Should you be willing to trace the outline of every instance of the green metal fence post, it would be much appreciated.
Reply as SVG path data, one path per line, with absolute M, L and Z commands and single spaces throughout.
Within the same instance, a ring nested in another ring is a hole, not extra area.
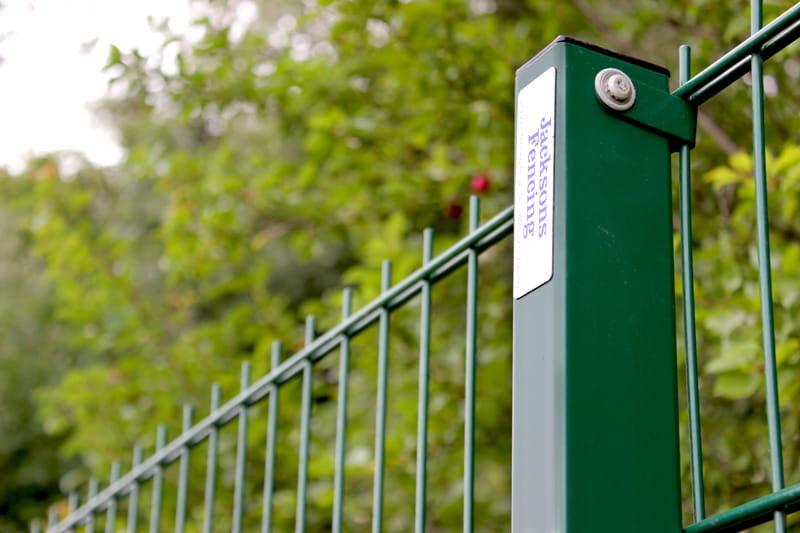
M 515 185 L 512 532 L 621 533 L 678 533 L 681 529 L 674 319 L 670 147 L 682 143 L 693 144 L 694 110 L 668 92 L 668 73 L 664 69 L 561 36 L 517 72 Z

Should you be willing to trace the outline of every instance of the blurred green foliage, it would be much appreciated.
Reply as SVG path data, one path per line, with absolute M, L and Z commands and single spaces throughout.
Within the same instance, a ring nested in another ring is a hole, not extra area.
M 482 192 L 484 213 L 494 214 L 512 201 L 513 71 L 558 34 L 569 34 L 676 69 L 677 44 L 691 43 L 697 65 L 706 65 L 748 34 L 749 15 L 739 5 L 697 0 L 496 0 L 260 2 L 203 0 L 193 3 L 196 21 L 188 34 L 173 34 L 167 21 L 152 21 L 164 42 L 159 52 L 147 57 L 134 50 L 111 49 L 107 67 L 113 90 L 97 110 L 116 131 L 127 155 L 118 167 L 98 169 L 65 153 L 31 161 L 23 174 L 0 179 L 4 241 L 0 247 L 2 336 L 0 342 L 0 435 L 0 496 L 1 532 L 18 531 L 49 498 L 65 510 L 55 491 L 81 488 L 91 473 L 106 481 L 112 459 L 128 460 L 132 445 L 140 441 L 151 452 L 157 422 L 168 422 L 171 437 L 178 434 L 181 404 L 192 403 L 204 417 L 211 382 L 220 382 L 226 399 L 237 393 L 239 363 L 252 359 L 256 378 L 267 372 L 271 341 L 281 339 L 288 354 L 303 346 L 302 317 L 313 312 L 323 330 L 337 323 L 341 286 L 356 287 L 356 308 L 379 294 L 381 259 L 394 261 L 394 282 L 420 266 L 422 228 L 434 227 L 439 251 L 464 233 L 471 176 L 487 174 L 491 186 Z M 695 249 L 702 406 L 709 512 L 768 492 L 769 483 L 759 328 L 748 86 L 741 81 L 705 106 L 694 162 Z M 800 252 L 798 103 L 793 100 L 800 62 L 791 48 L 766 65 L 776 90 L 767 102 L 770 146 L 770 217 L 787 481 L 798 482 L 800 417 L 792 408 L 800 391 Z M 509 530 L 511 256 L 506 242 L 482 256 L 480 280 L 476 526 L 477 531 Z M 435 287 L 431 378 L 429 531 L 452 531 L 461 516 L 464 278 L 461 272 Z M 419 314 L 414 303 L 392 315 L 386 525 L 390 531 L 410 531 L 413 517 L 418 331 Z M 362 531 L 370 521 L 376 337 L 370 330 L 353 341 L 346 514 L 348 530 Z M 328 531 L 331 512 L 337 356 L 333 354 L 316 366 L 311 450 L 309 531 Z M 275 512 L 277 531 L 288 531 L 293 525 L 300 389 L 294 382 L 282 388 Z M 259 519 L 266 409 L 255 407 L 250 434 L 246 530 L 254 529 Z M 229 528 L 236 424 L 222 431 L 217 529 Z M 206 445 L 192 455 L 191 505 L 201 504 Z M 175 467 L 167 470 L 166 508 L 174 506 Z M 791 4 L 777 0 L 765 6 L 768 19 Z M 246 4 L 258 14 L 247 26 L 237 16 Z M 197 531 L 203 514 L 193 506 L 188 531 Z

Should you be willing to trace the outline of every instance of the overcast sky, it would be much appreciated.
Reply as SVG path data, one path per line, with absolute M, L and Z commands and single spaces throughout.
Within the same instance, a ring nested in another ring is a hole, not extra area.
M 19 171 L 26 155 L 69 149 L 80 150 L 97 164 L 114 164 L 122 154 L 113 139 L 90 115 L 88 104 L 104 95 L 107 79 L 101 71 L 112 43 L 125 50 L 136 47 L 145 53 L 158 47 L 158 37 L 150 32 L 146 17 L 170 17 L 170 26 L 175 30 L 185 29 L 189 16 L 188 0 L 3 0 L 4 8 L 0 12 L 0 33 L 4 38 L 0 45 L 0 55 L 3 59 L 0 69 L 0 165 Z

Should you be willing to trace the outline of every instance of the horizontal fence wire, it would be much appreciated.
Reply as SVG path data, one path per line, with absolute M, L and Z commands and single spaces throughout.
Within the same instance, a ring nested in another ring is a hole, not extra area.
M 697 107 L 707 101 L 746 73 L 751 73 L 753 173 L 757 224 L 756 233 L 763 357 L 772 493 L 711 517 L 705 518 L 702 453 L 695 330 L 694 283 L 692 259 L 691 198 L 691 172 L 690 147 L 684 146 L 679 150 L 680 227 L 685 347 L 686 361 L 692 497 L 695 523 L 683 529 L 687 533 L 741 531 L 773 520 L 776 533 L 787 532 L 786 514 L 800 509 L 800 484 L 784 489 L 784 479 L 781 434 L 780 406 L 778 391 L 770 254 L 767 186 L 763 63 L 800 37 L 800 3 L 796 4 L 762 28 L 762 0 L 751 0 L 751 36 L 698 74 L 689 79 L 690 57 L 688 46 L 681 47 L 680 68 L 680 87 L 673 93 Z
M 79 508 L 77 496 L 71 497 L 67 515 L 60 519 L 56 507 L 50 508 L 46 533 L 69 533 L 84 525 L 86 531 L 94 531 L 97 520 L 102 519 L 106 529 L 116 527 L 118 502 L 127 497 L 126 531 L 130 533 L 138 532 L 142 488 L 149 480 L 150 490 L 148 532 L 159 533 L 165 496 L 164 491 L 165 470 L 171 463 L 178 462 L 175 532 L 187 530 L 187 500 L 192 484 L 189 478 L 190 450 L 205 441 L 208 445 L 202 511 L 202 532 L 209 533 L 218 528 L 215 512 L 219 465 L 220 429 L 236 420 L 238 425 L 234 474 L 234 495 L 230 529 L 235 533 L 247 530 L 244 521 L 248 428 L 248 408 L 269 397 L 262 503 L 261 533 L 273 532 L 274 492 L 278 423 L 279 392 L 281 385 L 300 377 L 302 389 L 301 427 L 295 532 L 305 531 L 305 510 L 308 478 L 313 365 L 339 346 L 340 352 L 340 388 L 347 388 L 349 339 L 378 322 L 380 371 L 384 384 L 378 399 L 384 401 L 376 412 L 378 424 L 375 446 L 380 455 L 376 457 L 373 531 L 381 531 L 382 483 L 382 441 L 385 437 L 385 397 L 388 378 L 388 336 L 389 314 L 417 296 L 422 296 L 422 322 L 420 382 L 426 385 L 422 400 L 418 438 L 424 440 L 427 420 L 428 345 L 430 341 L 430 288 L 467 263 L 472 294 L 477 274 L 477 256 L 513 233 L 513 207 L 509 206 L 482 225 L 478 224 L 478 202 L 473 199 L 469 233 L 437 256 L 432 257 L 433 239 L 430 229 L 423 233 L 423 266 L 397 283 L 391 286 L 389 263 L 384 263 L 382 289 L 379 296 L 354 313 L 350 313 L 351 295 L 346 290 L 341 322 L 320 336 L 315 336 L 313 318 L 307 322 L 305 346 L 284 361 L 280 361 L 280 343 L 273 344 L 271 369 L 266 375 L 250 384 L 250 363 L 243 363 L 240 391 L 234 398 L 221 405 L 219 385 L 212 386 L 210 414 L 192 425 L 193 412 L 190 406 L 184 407 L 182 432 L 168 443 L 165 425 L 159 425 L 154 453 L 144 460 L 141 446 L 135 446 L 131 469 L 120 477 L 118 463 L 107 487 L 101 490 L 96 479 L 91 480 L 86 501 Z M 343 480 L 347 395 L 341 393 L 337 410 L 336 470 L 334 485 L 334 531 L 340 530 L 343 510 Z M 465 525 L 472 520 L 473 458 L 472 441 L 474 433 L 474 414 L 467 413 L 465 428 Z M 425 457 L 417 456 L 416 530 L 424 527 L 425 508 Z M 474 385 L 468 386 L 467 401 L 474 408 Z M 41 522 L 33 521 L 30 531 L 41 531 Z M 468 305 L 469 313 L 475 310 L 475 297 L 471 296 Z M 466 358 L 474 363 L 474 347 L 470 347 Z M 469 321 L 474 338 L 474 318 Z M 469 378 L 474 381 L 474 370 Z
M 796 511 L 800 506 L 800 483 L 772 493 L 691 525 L 684 529 L 685 533 L 701 533 L 712 532 L 716 533 L 740 531 L 769 521 L 777 510 Z
M 764 27 L 755 32 L 751 36 L 679 87 L 673 94 L 686 100 L 690 103 L 698 106 L 717 94 L 750 70 L 751 56 L 758 55 L 766 60 L 796 40 L 800 34 L 800 3 L 797 3 Z

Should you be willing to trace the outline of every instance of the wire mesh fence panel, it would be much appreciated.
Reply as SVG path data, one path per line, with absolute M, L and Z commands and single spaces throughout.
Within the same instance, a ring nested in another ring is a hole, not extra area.
M 714 509 L 714 514 L 708 512 L 704 476 L 728 477 L 730 483 L 738 483 L 737 466 L 720 462 L 714 440 L 718 437 L 702 430 L 701 403 L 734 404 L 707 393 L 712 386 L 719 390 L 731 381 L 733 374 L 721 369 L 720 364 L 737 334 L 734 328 L 723 334 L 718 342 L 703 341 L 706 353 L 698 352 L 697 318 L 708 321 L 709 303 L 695 301 L 695 290 L 707 295 L 709 291 L 695 277 L 695 263 L 699 262 L 704 271 L 709 267 L 709 257 L 693 257 L 692 201 L 693 173 L 690 147 L 680 147 L 679 164 L 681 299 L 686 375 L 685 384 L 691 479 L 692 523 L 684 529 L 689 532 L 708 531 L 742 531 L 766 522 L 772 522 L 753 531 L 787 531 L 787 514 L 797 509 L 800 486 L 786 488 L 781 426 L 781 404 L 778 391 L 779 375 L 776 358 L 775 291 L 772 278 L 774 267 L 770 247 L 770 228 L 776 224 L 768 209 L 768 192 L 779 177 L 768 174 L 767 161 L 769 150 L 765 139 L 766 118 L 763 62 L 789 46 L 799 35 L 800 5 L 795 5 L 765 25 L 763 18 L 763 1 L 753 0 L 750 5 L 751 37 L 692 77 L 691 53 L 687 45 L 680 49 L 680 87 L 673 93 L 697 106 L 709 101 L 745 74 L 750 86 L 752 145 L 744 151 L 749 162 L 748 183 L 741 183 L 741 188 L 752 190 L 752 200 L 748 215 L 752 218 L 752 232 L 746 239 L 753 252 L 739 257 L 741 263 L 753 265 L 755 272 L 749 271 L 739 286 L 730 285 L 730 291 L 748 291 L 758 301 L 759 323 L 745 319 L 751 332 L 760 329 L 761 342 L 749 342 L 744 360 L 760 352 L 761 373 L 747 372 L 748 363 L 739 367 L 740 377 L 756 390 L 763 390 L 763 401 L 748 417 L 759 416 L 764 423 L 750 425 L 745 432 L 734 416 L 724 422 L 726 435 L 739 442 L 742 455 L 752 454 L 759 462 L 764 475 L 746 480 L 733 509 Z M 729 303 L 727 313 L 745 317 L 745 311 Z M 754 498 L 752 488 L 763 495 Z
M 107 486 L 93 480 L 84 501 L 73 495 L 65 517 L 52 510 L 46 531 L 197 531 L 335 531 L 371 529 L 375 531 L 437 531 L 463 521 L 465 530 L 496 531 L 507 529 L 509 469 L 492 446 L 499 426 L 510 432 L 510 421 L 497 412 L 483 413 L 476 399 L 479 387 L 509 388 L 510 370 L 502 348 L 508 344 L 494 342 L 498 328 L 479 328 L 480 319 L 490 319 L 477 304 L 478 257 L 494 247 L 487 269 L 504 271 L 509 252 L 502 242 L 512 231 L 510 208 L 480 225 L 479 201 L 472 199 L 469 234 L 434 256 L 435 241 L 432 230 L 425 231 L 419 266 L 398 282 L 392 279 L 392 263 L 384 261 L 375 297 L 356 307 L 352 290 L 343 291 L 341 313 L 319 325 L 311 315 L 306 321 L 303 345 L 287 356 L 279 342 L 274 342 L 266 375 L 253 379 L 251 363 L 242 364 L 239 390 L 226 400 L 217 384 L 212 388 L 208 413 L 198 421 L 195 407 L 184 406 L 179 435 L 168 441 L 166 426 L 161 425 L 147 458 L 138 445 L 125 472 L 117 463 Z M 499 290 L 485 297 L 486 304 L 501 305 L 508 295 Z M 450 488 L 443 494 L 426 492 L 430 480 Z M 435 320 L 436 313 L 451 313 L 458 318 L 445 324 Z M 481 465 L 486 477 L 476 486 L 475 465 Z M 488 367 L 482 380 L 481 365 Z M 453 332 L 453 322 L 463 327 Z
M 169 428 L 163 424 L 152 438 L 143 436 L 128 462 L 115 462 L 107 478 L 92 481 L 50 509 L 45 520 L 31 523 L 31 532 L 274 532 L 368 531 L 380 532 L 509 531 L 512 509 L 524 515 L 529 502 L 512 501 L 511 477 L 512 415 L 512 337 L 534 333 L 514 331 L 508 316 L 516 295 L 511 244 L 515 213 L 513 205 L 488 219 L 481 217 L 479 200 L 471 198 L 466 235 L 441 245 L 430 228 L 419 235 L 419 262 L 413 266 L 385 261 L 374 271 L 374 287 L 344 288 L 339 307 L 307 318 L 300 341 L 274 342 L 263 359 L 242 364 L 237 391 L 212 387 L 208 406 L 186 406 Z M 796 287 L 791 269 L 800 269 L 799 235 L 775 220 L 793 217 L 800 179 L 789 171 L 800 159 L 792 147 L 770 147 L 764 64 L 800 37 L 800 3 L 764 22 L 762 0 L 751 0 L 751 36 L 704 69 L 693 67 L 690 47 L 680 47 L 678 86 L 671 94 L 653 88 L 666 79 L 665 72 L 583 43 L 554 73 L 536 72 L 571 84 L 553 87 L 553 98 L 595 99 L 595 93 L 578 93 L 560 68 L 585 68 L 592 53 L 630 64 L 648 83 L 639 86 L 640 107 L 616 108 L 612 114 L 662 137 L 657 148 L 668 155 L 659 171 L 669 168 L 669 151 L 677 152 L 673 213 L 666 198 L 655 198 L 666 214 L 674 216 L 677 301 L 682 434 L 684 438 L 683 531 L 690 533 L 734 531 L 789 531 L 800 522 L 792 513 L 800 509 L 799 459 L 784 452 L 797 438 L 798 427 L 785 427 L 786 391 L 795 392 L 791 381 L 780 378 L 800 349 L 796 331 L 784 325 Z M 697 169 L 692 163 L 694 124 L 681 123 L 687 111 L 691 116 L 744 76 L 748 85 L 750 109 L 751 145 L 731 157 L 731 168 Z M 565 353 L 576 347 L 592 352 L 580 333 L 594 326 L 581 309 L 573 311 L 578 292 L 591 285 L 593 248 L 637 235 L 638 227 L 626 234 L 593 227 L 590 239 L 550 261 L 577 261 L 560 293 L 551 285 L 550 303 L 559 313 L 546 327 L 562 327 Z M 739 201 L 724 217 L 714 247 L 697 249 L 698 229 L 692 225 L 700 171 L 726 195 Z M 565 501 L 592 494 L 594 479 L 569 472 L 548 472 L 567 483 Z M 724 298 L 713 297 L 705 284 L 720 277 L 719 254 L 744 264 L 723 286 Z M 633 328 L 596 336 L 624 345 L 627 335 L 646 345 L 647 333 Z M 583 216 L 551 211 L 540 220 L 579 227 Z M 581 509 L 564 518 L 564 531 L 585 531 Z M 586 425 L 565 421 L 565 428 L 542 416 L 553 430 L 586 435 Z M 648 474 L 609 464 L 588 465 L 602 468 L 645 481 Z M 590 390 L 594 371 L 583 368 L 571 380 Z M 572 408 L 580 399 L 572 389 L 551 391 Z M 736 486 L 725 503 L 709 487 L 727 483 Z M 734 441 L 732 457 L 719 454 L 718 438 Z M 558 184 L 559 202 L 580 196 L 573 189 Z M 636 416 L 645 411 L 622 391 L 618 395 Z M 590 457 L 599 440 L 586 443 L 574 465 Z M 726 237 L 731 230 L 747 233 L 740 248 Z M 662 99 L 661 115 L 648 112 L 645 103 Z M 739 468 L 738 458 L 747 455 L 757 467 Z M 621 88 L 608 89 L 618 104 L 626 98 Z M 620 269 L 632 266 L 628 256 L 614 257 Z M 712 405 L 716 419 L 703 418 L 703 409 Z M 744 431 L 737 421 L 745 416 L 754 421 Z M 673 493 L 672 480 L 653 480 Z M 636 426 L 619 429 L 637 440 Z M 636 501 L 616 502 L 633 513 Z M 540 378 L 515 387 L 544 385 Z M 757 316 L 742 307 L 745 300 L 757 310 Z M 552 138 L 563 141 L 565 133 L 557 129 Z M 660 183 L 644 192 L 668 190 Z M 560 462 L 563 449 L 549 450 Z M 634 379 L 620 382 L 648 388 Z M 780 247 L 771 246 L 780 230 Z

